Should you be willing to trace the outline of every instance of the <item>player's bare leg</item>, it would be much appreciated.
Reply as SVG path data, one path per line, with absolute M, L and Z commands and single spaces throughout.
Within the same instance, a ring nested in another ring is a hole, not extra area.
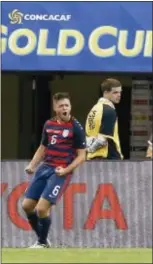
M 25 198 L 22 203 L 22 207 L 25 212 L 25 213 L 29 213 L 33 212 L 38 202 L 38 201 L 32 199 L 26 198 Z

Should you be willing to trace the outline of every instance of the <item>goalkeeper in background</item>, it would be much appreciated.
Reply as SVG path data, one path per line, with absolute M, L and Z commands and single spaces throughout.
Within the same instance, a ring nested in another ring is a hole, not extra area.
M 122 88 L 121 84 L 118 80 L 114 79 L 107 79 L 101 84 L 101 88 L 103 95 L 93 107 L 89 113 L 87 117 L 86 124 L 86 131 L 87 153 L 87 160 L 98 159 L 122 159 L 123 157 L 121 152 L 119 136 L 118 131 L 118 121 L 116 112 L 114 104 L 118 104 L 121 98 Z

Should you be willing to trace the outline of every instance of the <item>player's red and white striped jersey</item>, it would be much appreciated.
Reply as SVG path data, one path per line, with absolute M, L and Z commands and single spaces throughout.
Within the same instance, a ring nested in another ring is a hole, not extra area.
M 85 133 L 83 128 L 79 122 L 74 118 L 73 118 L 68 122 L 64 122 L 60 123 L 55 119 L 57 118 L 54 118 L 50 120 L 47 120 L 44 126 L 43 130 L 41 144 L 45 145 L 46 147 L 46 151 L 44 161 L 45 162 L 53 166 L 63 166 L 65 167 L 73 161 L 76 156 L 76 149 L 83 149 L 86 147 L 85 140 Z

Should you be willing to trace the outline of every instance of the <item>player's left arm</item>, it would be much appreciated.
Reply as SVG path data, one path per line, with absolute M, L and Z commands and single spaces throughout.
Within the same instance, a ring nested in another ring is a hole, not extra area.
M 86 150 L 84 149 L 77 149 L 77 156 L 70 165 L 66 168 L 65 167 L 64 174 L 65 175 L 66 175 L 70 173 L 76 168 L 83 163 L 86 159 Z
M 66 175 L 70 173 L 76 168 L 83 163 L 86 159 L 86 146 L 85 133 L 83 127 L 78 123 L 80 122 L 76 122 L 75 124 L 74 131 L 74 142 L 73 146 L 76 150 L 77 154 L 76 158 L 72 161 L 72 163 L 65 168 L 62 168 L 58 170 L 58 167 L 56 171 L 60 176 Z
M 77 121 L 75 121 L 74 126 L 74 148 L 76 149 L 77 155 L 75 159 L 73 161 L 66 169 L 66 174 L 70 173 L 82 163 L 86 160 L 86 145 L 85 132 L 83 128 L 79 122 Z

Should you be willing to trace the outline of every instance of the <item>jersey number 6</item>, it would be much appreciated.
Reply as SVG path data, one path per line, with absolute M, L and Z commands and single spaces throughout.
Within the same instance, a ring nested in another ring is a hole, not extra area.
M 56 185 L 53 190 L 52 193 L 54 196 L 57 196 L 59 192 L 60 188 L 60 186 L 58 185 Z
M 51 143 L 52 145 L 56 144 L 57 140 L 57 135 L 53 135 L 51 138 L 50 144 Z

